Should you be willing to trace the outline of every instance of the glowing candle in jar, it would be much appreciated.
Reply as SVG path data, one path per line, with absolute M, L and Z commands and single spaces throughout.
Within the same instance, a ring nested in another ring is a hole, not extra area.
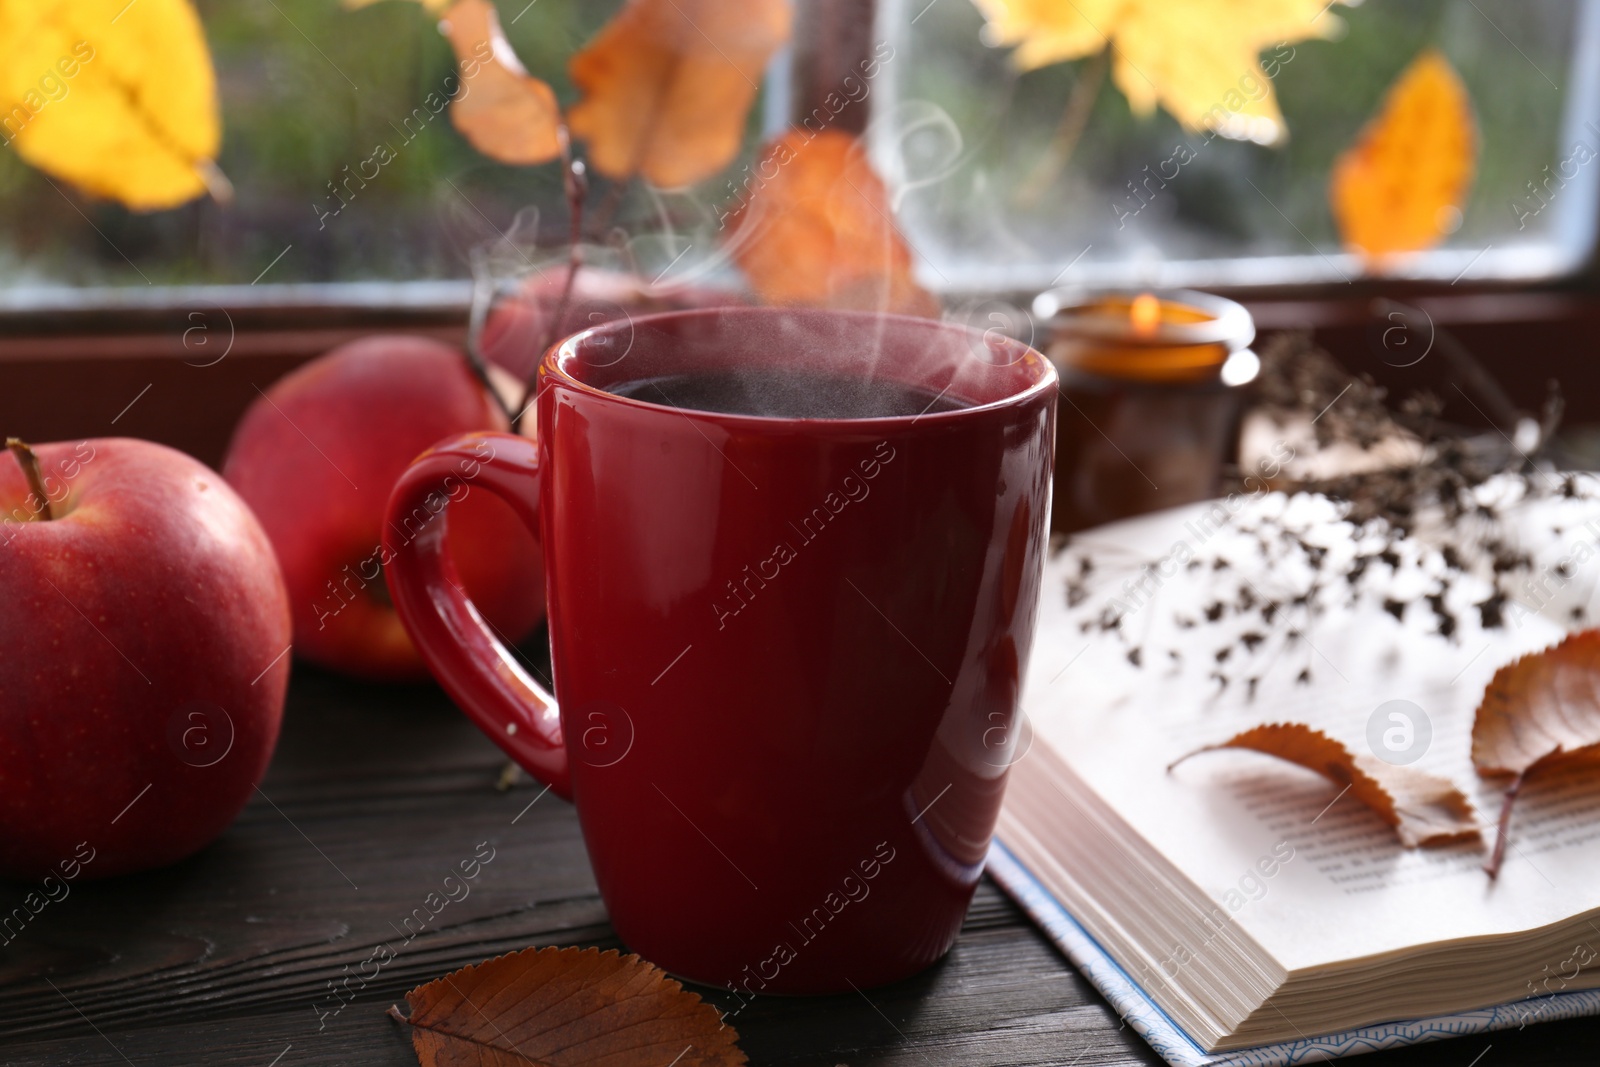
M 1161 307 L 1159 299 L 1149 292 L 1139 294 L 1129 307 L 1129 315 L 1134 334 L 1140 337 L 1148 337 L 1155 333 L 1161 323 Z
M 1219 489 L 1222 464 L 1234 453 L 1240 387 L 1255 379 L 1260 363 L 1247 346 L 1254 337 L 1253 321 L 1241 304 L 1198 292 L 1076 293 L 1060 290 L 1042 294 L 1033 305 L 1036 317 L 1048 320 L 1044 349 L 1060 372 L 1063 402 L 1059 407 L 1053 529 L 1069 531 L 1212 496 Z

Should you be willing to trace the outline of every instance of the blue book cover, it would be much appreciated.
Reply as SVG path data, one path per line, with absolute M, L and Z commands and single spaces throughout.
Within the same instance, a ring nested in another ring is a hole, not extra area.
M 1133 1030 L 1173 1067 L 1215 1067 L 1219 1065 L 1268 1067 L 1315 1062 L 1435 1040 L 1522 1027 L 1540 1022 L 1600 1014 L 1600 990 L 1565 992 L 1457 1014 L 1379 1024 L 1330 1035 L 1221 1053 L 1208 1053 L 1173 1022 L 998 839 L 990 848 L 986 869 L 1104 997 Z

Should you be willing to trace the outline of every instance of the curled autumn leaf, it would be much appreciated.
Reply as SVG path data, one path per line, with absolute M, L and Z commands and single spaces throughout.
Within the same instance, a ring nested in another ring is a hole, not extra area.
M 589 949 L 547 947 L 508 954 L 448 974 L 407 993 L 408 1015 L 392 1007 L 388 1014 L 411 1025 L 414 1050 L 422 1067 L 660 1067 L 736 1067 L 747 1062 L 733 1029 L 723 1024 L 718 1011 L 639 956 Z
M 590 164 L 605 177 L 621 180 L 639 174 L 656 186 L 674 189 L 700 181 L 721 171 L 738 154 L 747 117 L 769 58 L 789 37 L 792 15 L 788 0 L 628 0 L 627 4 L 570 63 L 571 78 L 583 96 L 568 114 L 571 131 L 588 143 Z
M 1533 775 L 1555 768 L 1600 760 L 1600 629 L 1573 634 L 1552 648 L 1522 657 L 1498 670 L 1487 687 L 1474 719 L 1471 756 L 1480 775 L 1510 778 L 1500 814 L 1496 844 L 1486 870 L 1496 876 L 1504 858 L 1513 804 L 1524 783 Z
M 912 279 L 912 253 L 893 222 L 888 194 L 858 141 L 848 134 L 827 129 L 815 135 L 797 128 L 767 144 L 745 187 L 746 193 L 727 215 L 733 257 L 759 295 L 767 302 L 878 310 L 928 316 L 938 315 L 938 302 Z
M 512 165 L 533 165 L 554 159 L 561 154 L 561 120 L 558 102 L 550 85 L 530 75 L 522 66 L 503 33 L 494 5 L 488 0 L 454 0 L 441 23 L 456 56 L 462 84 L 449 109 L 453 126 L 477 149 L 494 160 Z
M 1024 70 L 1094 55 L 1110 48 L 1113 60 L 1113 79 L 1136 113 L 1147 116 L 1159 104 L 1192 133 L 1211 129 L 1225 136 L 1270 143 L 1283 138 L 1284 125 L 1272 85 L 1273 71 L 1264 70 L 1258 58 L 1263 49 L 1335 34 L 1340 24 L 1326 0 L 1190 0 L 1181 4 L 1152 0 L 974 0 L 987 21 L 986 35 L 993 43 L 1016 46 L 1015 61 Z
M 1430 49 L 1414 60 L 1390 89 L 1377 116 L 1363 130 L 1356 143 L 1337 159 L 1330 180 L 1330 205 L 1344 242 L 1373 262 L 1395 254 L 1422 250 L 1436 245 L 1459 225 L 1460 213 L 1474 180 L 1477 136 L 1469 94 L 1446 58 Z
M 1218 744 L 1205 747 L 1178 760 L 1172 766 L 1202 752 L 1237 749 L 1261 752 L 1306 768 L 1343 787 L 1395 829 L 1401 843 L 1408 848 L 1478 838 L 1479 830 L 1469 801 L 1450 781 L 1418 770 L 1351 753 L 1343 744 L 1310 727 L 1296 722 L 1256 726 Z
M 138 212 L 172 208 L 209 192 L 225 199 L 232 191 L 214 163 L 221 137 L 214 71 L 200 21 L 187 0 L 0 0 L 0 116 L 4 137 L 29 164 L 92 195 L 115 200 Z

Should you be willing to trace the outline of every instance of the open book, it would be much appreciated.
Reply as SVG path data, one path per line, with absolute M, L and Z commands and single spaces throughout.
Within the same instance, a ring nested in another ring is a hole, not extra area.
M 1378 593 L 1350 600 L 1341 561 L 1349 528 L 1320 521 L 1318 501 L 1296 503 L 1282 520 L 1327 549 L 1314 565 L 1263 522 L 1286 505 L 1277 497 L 1249 501 L 1233 515 L 1215 505 L 1184 508 L 1089 531 L 1046 564 L 1040 620 L 1022 702 L 1034 733 L 1018 744 L 991 869 L 1172 1063 L 1285 1062 L 1599 1010 L 1600 950 L 1600 781 L 1592 774 L 1555 775 L 1522 791 L 1499 880 L 1483 873 L 1504 783 L 1479 780 L 1468 756 L 1473 713 L 1494 670 L 1521 654 L 1554 644 L 1594 592 L 1600 559 L 1575 566 L 1574 545 L 1595 547 L 1600 523 L 1585 526 L 1566 503 L 1531 506 L 1525 541 L 1543 582 L 1508 607 L 1503 629 L 1480 625 L 1490 588 L 1474 576 L 1442 572 L 1426 550 L 1362 581 Z M 1476 803 L 1484 841 L 1408 850 L 1375 814 L 1320 776 L 1256 752 L 1203 753 L 1168 771 L 1175 759 L 1255 725 L 1289 720 L 1320 728 L 1350 748 L 1450 778 Z

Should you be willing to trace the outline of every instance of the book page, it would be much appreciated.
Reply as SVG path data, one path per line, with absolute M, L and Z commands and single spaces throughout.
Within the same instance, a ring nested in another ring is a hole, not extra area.
M 1557 775 L 1526 788 L 1518 802 L 1507 859 L 1497 882 L 1483 874 L 1504 782 L 1479 780 L 1469 759 L 1472 716 L 1497 667 L 1558 641 L 1594 591 L 1600 557 L 1572 551 L 1580 540 L 1592 547 L 1599 528 L 1545 510 L 1526 524 L 1536 575 L 1561 572 L 1504 609 L 1505 626 L 1485 629 L 1479 606 L 1492 594 L 1488 584 L 1431 564 L 1426 551 L 1362 578 L 1367 593 L 1348 605 L 1338 530 L 1331 529 L 1319 573 L 1298 548 L 1262 564 L 1263 517 L 1306 519 L 1305 529 L 1318 530 L 1318 515 L 1284 516 L 1282 496 L 1248 501 L 1231 515 L 1200 505 L 1092 531 L 1047 563 L 1039 626 L 1023 700 L 1039 743 L 1050 745 L 1124 820 L 1221 906 L 1288 970 L 1402 951 L 1423 943 L 1513 933 L 1555 923 L 1600 905 L 1600 787 L 1593 774 Z M 1352 749 L 1449 778 L 1474 801 L 1484 829 L 1483 842 L 1407 850 L 1378 817 L 1330 781 L 1257 752 L 1201 753 L 1169 772 L 1172 761 L 1255 725 L 1291 721 L 1320 728 Z

